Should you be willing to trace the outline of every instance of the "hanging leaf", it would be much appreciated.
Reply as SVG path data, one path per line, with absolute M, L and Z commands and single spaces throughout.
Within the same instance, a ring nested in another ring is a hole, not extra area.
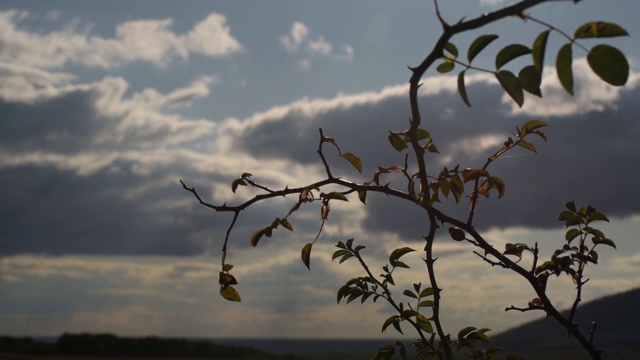
M 457 58 L 459 53 L 457 48 L 453 43 L 449 43 L 449 42 L 445 45 L 444 49 L 450 53 L 453 57 L 453 58 Z
M 448 61 L 446 61 L 442 63 L 435 69 L 440 73 L 447 73 L 451 71 L 455 68 L 455 63 Z
M 577 29 L 574 34 L 574 39 L 585 38 L 599 38 L 608 37 L 629 36 L 628 32 L 623 28 L 616 24 L 598 21 L 593 21 L 584 24 Z
M 615 244 L 611 239 L 605 238 L 600 238 L 592 237 L 592 242 L 593 240 L 594 245 L 602 244 L 610 246 L 617 249 L 616 245 Z
M 495 62 L 496 70 L 498 70 L 506 64 L 514 59 L 527 54 L 531 54 L 531 50 L 526 46 L 519 44 L 512 44 L 507 46 L 500 50 L 496 56 Z
M 330 209 L 330 206 L 328 202 L 326 202 L 322 205 L 321 210 L 321 219 L 323 220 L 327 220 Z
M 471 105 L 468 98 L 465 85 L 464 77 L 466 70 L 464 70 L 459 73 L 457 81 L 458 91 L 460 96 L 465 104 L 469 107 L 471 107 Z
M 398 134 L 391 132 L 389 133 L 388 139 L 391 144 L 397 151 L 401 151 L 407 148 L 406 144 L 403 140 Z
M 252 234 L 250 241 L 252 246 L 256 247 L 261 237 L 266 234 L 266 229 L 260 229 Z
M 220 293 L 223 298 L 229 301 L 237 302 L 241 302 L 241 299 L 239 294 L 237 290 L 232 286 L 228 285 L 229 286 L 222 286 L 220 289 Z
M 495 74 L 498 80 L 505 91 L 521 108 L 524 101 L 524 96 L 523 89 L 515 75 L 509 71 L 503 70 Z
M 587 60 L 592 70 L 604 81 L 615 86 L 621 86 L 626 84 L 629 74 L 629 64 L 624 54 L 614 47 L 607 45 L 597 45 L 591 49 L 587 56 Z
M 231 187 L 233 192 L 235 193 L 239 185 L 240 186 L 247 186 L 247 184 L 243 179 L 239 178 L 240 179 L 235 179 L 232 183 Z
M 326 195 L 325 193 L 324 198 L 328 200 L 333 199 L 337 200 L 344 201 L 348 202 L 349 201 L 347 197 L 343 194 L 338 192 L 332 192 L 327 194 Z
M 306 267 L 310 270 L 310 256 L 313 243 L 307 243 L 303 248 L 301 254 L 301 258 Z
M 219 275 L 219 284 L 225 286 L 238 284 L 236 278 L 232 275 L 225 272 L 220 272 Z
M 223 271 L 227 271 L 227 272 L 231 270 L 234 266 L 230 264 L 224 264 L 223 267 Z
M 557 55 L 556 62 L 556 69 L 559 80 L 563 87 L 570 95 L 574 96 L 573 87 L 572 62 L 572 51 L 571 42 L 562 46 Z
M 498 38 L 498 35 L 492 34 L 490 35 L 482 35 L 477 38 L 473 41 L 469 47 L 467 57 L 470 64 L 474 58 L 487 46 L 492 42 Z
M 358 197 L 361 202 L 366 205 L 366 200 L 367 194 L 366 190 L 358 190 Z
M 282 226 L 290 231 L 293 231 L 293 227 L 291 223 L 286 219 L 282 219 L 281 218 L 280 223 Z
M 352 153 L 345 153 L 341 155 L 341 156 L 354 166 L 359 173 L 362 173 L 362 163 L 359 157 Z
M 540 120 L 530 120 L 523 124 L 522 126 L 519 130 L 518 136 L 521 138 L 527 135 L 534 132 L 538 129 L 549 125 L 545 122 Z
M 533 144 L 523 139 L 520 139 L 515 142 L 515 145 L 520 146 L 535 153 L 537 153 L 537 150 Z
M 531 65 L 525 67 L 519 72 L 518 76 L 518 80 L 524 90 L 528 91 L 530 93 L 539 97 L 542 97 L 542 95 L 540 87 L 542 78 L 541 73 L 535 66 Z
M 536 70 L 541 73 L 544 66 L 544 59 L 546 50 L 546 46 L 550 30 L 546 30 L 539 34 L 534 43 L 532 49 L 532 53 L 533 63 Z

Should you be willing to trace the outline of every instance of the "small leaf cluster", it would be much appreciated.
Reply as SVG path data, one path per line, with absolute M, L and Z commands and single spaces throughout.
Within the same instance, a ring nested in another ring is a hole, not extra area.
M 221 296 L 225 299 L 229 301 L 240 302 L 241 300 L 240 296 L 237 290 L 232 286 L 238 283 L 235 277 L 229 273 L 234 266 L 230 264 L 223 264 L 222 270 L 219 274 L 219 284 L 221 285 L 220 292 Z
M 584 24 L 577 28 L 572 38 L 567 35 L 546 24 L 549 29 L 545 30 L 538 35 L 530 47 L 522 44 L 509 44 L 498 51 L 495 57 L 495 71 L 476 68 L 472 66 L 472 62 L 481 51 L 498 38 L 495 34 L 482 35 L 476 38 L 470 45 L 467 52 L 467 64 L 458 61 L 458 51 L 455 45 L 448 42 L 444 48 L 443 61 L 436 69 L 439 73 L 446 73 L 454 70 L 456 63 L 466 68 L 458 74 L 457 86 L 460 97 L 467 106 L 471 106 L 465 86 L 465 74 L 470 69 L 480 70 L 493 73 L 504 90 L 521 108 L 524 102 L 524 91 L 542 98 L 541 86 L 543 66 L 549 34 L 552 30 L 556 30 L 568 38 L 569 42 L 560 48 L 556 57 L 556 70 L 558 78 L 563 87 L 569 94 L 574 95 L 574 86 L 572 66 L 573 58 L 572 46 L 580 39 L 628 36 L 628 32 L 616 24 L 597 21 L 593 21 Z M 604 44 L 599 44 L 588 50 L 580 45 L 587 53 L 587 61 L 592 71 L 608 84 L 615 86 L 621 86 L 627 83 L 629 72 L 629 64 L 623 53 L 614 47 Z M 516 76 L 512 71 L 503 68 L 510 62 L 525 55 L 531 55 L 532 64 L 523 67 Z M 526 14 L 521 14 L 522 19 L 540 22 Z
M 568 229 L 565 234 L 565 243 L 562 248 L 555 250 L 550 260 L 544 262 L 535 269 L 535 274 L 541 279 L 545 279 L 551 274 L 558 276 L 562 273 L 566 273 L 572 278 L 574 282 L 580 286 L 586 282 L 582 280 L 582 272 L 587 263 L 597 264 L 599 255 L 594 249 L 599 245 L 604 245 L 616 248 L 615 244 L 612 239 L 607 238 L 603 232 L 593 226 L 593 222 L 604 221 L 609 221 L 605 215 L 589 205 L 584 205 L 578 209 L 573 201 L 566 202 L 566 209 L 559 214 L 559 220 L 564 222 Z M 587 239 L 591 239 L 591 244 L 588 244 Z

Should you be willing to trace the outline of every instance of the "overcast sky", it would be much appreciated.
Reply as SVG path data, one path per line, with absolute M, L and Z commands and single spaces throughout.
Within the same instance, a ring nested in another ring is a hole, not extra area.
M 252 232 L 285 215 L 297 199 L 287 198 L 258 204 L 243 213 L 232 235 L 228 262 L 234 264 L 243 303 L 229 303 L 220 298 L 217 286 L 221 246 L 230 217 L 207 210 L 179 185 L 179 179 L 196 188 L 205 200 L 218 204 L 244 201 L 257 193 L 242 187 L 234 196 L 229 184 L 243 172 L 251 172 L 255 181 L 273 188 L 300 186 L 321 179 L 324 170 L 317 156 L 318 128 L 336 139 L 342 150 L 358 154 L 365 164 L 362 176 L 330 150 L 327 154 L 335 175 L 360 181 L 370 180 L 377 166 L 403 165 L 404 156 L 387 145 L 388 130 L 401 131 L 408 126 L 407 66 L 419 65 L 440 32 L 431 1 L 391 3 L 384 1 L 262 2 L 158 1 L 4 1 L 0 8 L 0 335 L 57 335 L 65 331 L 111 332 L 123 335 L 246 337 L 392 337 L 378 330 L 392 311 L 383 304 L 335 305 L 335 291 L 349 278 L 363 275 L 356 264 L 331 262 L 335 242 L 353 237 L 365 246 L 370 266 L 378 271 L 394 247 L 410 246 L 420 249 L 425 226 L 424 213 L 392 199 L 370 195 L 366 208 L 356 200 L 334 205 L 320 241 L 314 246 L 310 273 L 300 261 L 300 249 L 317 234 L 320 210 L 313 204 L 292 218 L 294 234 L 278 231 L 254 249 L 248 244 Z M 537 140 L 538 155 L 515 150 L 491 168 L 508 184 L 505 199 L 481 201 L 476 226 L 500 249 L 506 242 L 538 243 L 546 257 L 563 243 L 564 229 L 556 217 L 568 200 L 591 204 L 612 219 L 603 229 L 618 245 L 618 250 L 601 248 L 599 266 L 587 270 L 590 280 L 582 294 L 585 301 L 637 287 L 640 268 L 640 166 L 640 115 L 637 35 L 640 30 L 633 0 L 555 2 L 532 9 L 532 14 L 570 33 L 587 20 L 607 20 L 624 26 L 632 37 L 609 40 L 629 57 L 632 69 L 627 87 L 608 87 L 592 74 L 579 49 L 574 49 L 575 98 L 563 94 L 552 66 L 544 71 L 543 101 L 527 95 L 523 109 L 514 105 L 490 74 L 476 73 L 468 77 L 468 91 L 473 107 L 468 109 L 456 94 L 456 75 L 444 76 L 430 70 L 420 93 L 425 124 L 442 153 L 429 159 L 430 167 L 481 166 L 519 124 L 534 118 L 548 122 L 548 145 Z M 444 292 L 443 320 L 452 334 L 467 325 L 503 330 L 531 319 L 536 315 L 503 312 L 508 305 L 525 306 L 535 294 L 513 274 L 487 266 L 466 245 L 451 242 L 444 233 L 436 245 L 437 269 Z M 478 65 L 490 67 L 498 46 L 518 42 L 530 45 L 543 27 L 512 18 L 479 31 L 452 39 L 465 57 L 469 42 L 480 34 L 497 33 L 502 37 L 478 58 Z M 474 17 L 503 5 L 501 0 L 442 1 L 442 15 L 451 22 Z M 404 271 L 399 285 L 427 281 L 418 255 L 406 256 L 415 268 Z M 550 292 L 561 307 L 568 307 L 572 298 L 559 290 L 574 288 L 569 278 L 553 279 Z M 555 32 L 550 38 L 548 66 L 563 39 Z M 447 203 L 442 208 L 457 215 L 469 205 Z

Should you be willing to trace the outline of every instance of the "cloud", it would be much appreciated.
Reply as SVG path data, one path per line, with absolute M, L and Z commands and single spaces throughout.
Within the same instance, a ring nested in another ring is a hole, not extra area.
M 310 38 L 311 30 L 304 23 L 296 21 L 292 25 L 289 34 L 280 36 L 278 40 L 287 51 L 292 54 L 297 54 L 300 47 L 303 48 L 303 59 L 297 61 L 297 68 L 303 71 L 307 71 L 311 68 L 312 58 L 319 56 L 339 61 L 349 62 L 353 61 L 354 54 L 354 50 L 352 46 L 348 44 L 342 44 L 339 51 L 335 51 L 334 46 L 321 35 L 319 35 L 314 39 Z
M 191 53 L 214 57 L 227 56 L 242 50 L 242 46 L 233 36 L 224 16 L 213 12 L 198 23 L 186 34 L 177 34 L 170 30 L 173 19 L 128 21 L 117 25 L 114 39 L 91 35 L 89 31 L 76 28 L 72 23 L 66 25 L 63 29 L 42 34 L 26 30 L 20 27 L 20 22 L 27 18 L 37 16 L 24 11 L 9 10 L 0 12 L 0 40 L 3 44 L 0 54 L 0 62 L 16 64 L 26 67 L 45 69 L 61 68 L 71 64 L 108 69 L 134 61 L 146 61 L 158 66 L 163 66 L 176 58 L 187 59 Z
M 505 0 L 480 0 L 480 5 L 487 6 L 496 6 L 501 5 L 505 3 Z

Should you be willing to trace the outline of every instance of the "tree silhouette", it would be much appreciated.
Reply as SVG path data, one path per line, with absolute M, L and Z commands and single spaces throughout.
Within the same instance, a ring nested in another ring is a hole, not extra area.
M 555 68 L 562 87 L 570 94 L 574 92 L 572 65 L 574 48 L 585 52 L 588 64 L 595 74 L 613 87 L 626 84 L 630 66 L 623 53 L 609 44 L 598 44 L 589 49 L 581 43 L 583 39 L 628 36 L 627 32 L 616 24 L 589 20 L 571 35 L 526 13 L 527 9 L 552 0 L 523 0 L 499 10 L 471 19 L 448 23 L 442 16 L 434 0 L 435 13 L 442 27 L 442 33 L 429 53 L 419 65 L 411 68 L 409 92 L 411 115 L 407 130 L 389 132 L 388 141 L 394 149 L 405 154 L 403 163 L 378 169 L 367 182 L 357 183 L 335 176 L 325 156 L 326 146 L 331 146 L 360 173 L 363 169 L 361 159 L 353 153 L 343 152 L 334 138 L 326 136 L 320 128 L 317 152 L 325 170 L 325 178 L 302 187 L 273 190 L 254 180 L 252 173 L 244 173 L 230 184 L 233 192 L 244 186 L 255 187 L 261 193 L 237 205 L 216 205 L 203 201 L 198 192 L 181 181 L 183 188 L 192 193 L 201 204 L 218 212 L 229 212 L 233 214 L 222 249 L 221 269 L 219 279 L 221 296 L 230 301 L 240 301 L 240 296 L 234 286 L 238 282 L 232 273 L 233 265 L 226 262 L 229 240 L 236 222 L 242 211 L 259 202 L 284 197 L 297 199 L 289 211 L 252 235 L 251 244 L 256 247 L 263 237 L 271 237 L 276 229 L 280 227 L 293 231 L 292 218 L 300 207 L 320 204 L 320 229 L 314 241 L 305 245 L 301 252 L 302 261 L 309 269 L 312 247 L 321 234 L 333 204 L 356 197 L 365 204 L 369 193 L 377 193 L 417 205 L 428 225 L 422 254 L 429 286 L 423 287 L 419 281 L 401 293 L 411 301 L 404 301 L 392 293 L 395 271 L 409 267 L 401 258 L 417 250 L 407 247 L 396 249 L 390 254 L 388 263 L 382 266 L 382 274 L 376 276 L 362 256 L 365 246 L 356 244 L 354 239 L 338 242 L 333 258 L 342 262 L 352 259 L 362 265 L 363 276 L 353 278 L 338 290 L 337 298 L 346 302 L 384 299 L 397 313 L 383 321 L 382 331 L 391 326 L 402 333 L 402 324 L 412 327 L 419 338 L 412 344 L 396 343 L 382 346 L 373 359 L 388 359 L 397 354 L 404 359 L 410 347 L 418 358 L 454 358 L 453 347 L 467 348 L 475 359 L 495 358 L 498 349 L 481 345 L 489 342 L 488 329 L 469 326 L 459 330 L 455 339 L 443 328 L 440 316 L 442 296 L 436 273 L 437 254 L 433 250 L 437 232 L 447 231 L 454 241 L 465 242 L 478 249 L 474 253 L 488 265 L 513 271 L 532 287 L 538 297 L 527 299 L 527 306 L 510 306 L 505 310 L 540 311 L 554 319 L 569 332 L 594 359 L 601 359 L 601 352 L 594 345 L 595 326 L 585 335 L 574 321 L 584 284 L 588 281 L 584 272 L 588 264 L 598 264 L 597 246 L 616 246 L 594 223 L 609 219 L 590 205 L 578 206 L 570 200 L 558 217 L 568 229 L 561 245 L 548 260 L 540 259 L 538 244 L 507 243 L 505 249 L 498 250 L 476 230 L 474 219 L 480 197 L 504 196 L 506 186 L 503 180 L 490 172 L 491 165 L 504 154 L 518 147 L 536 153 L 533 139 L 548 140 L 543 130 L 547 125 L 544 121 L 535 119 L 525 122 L 483 163 L 474 166 L 437 169 L 428 167 L 426 159 L 439 151 L 427 128 L 428 119 L 423 119 L 418 100 L 419 83 L 427 70 L 435 66 L 438 72 L 445 73 L 461 68 L 457 78 L 458 92 L 463 103 L 470 107 L 472 102 L 465 86 L 466 72 L 481 71 L 493 74 L 503 89 L 519 106 L 523 106 L 525 92 L 542 97 L 541 84 L 548 39 L 551 33 L 567 40 L 555 57 Z M 545 29 L 536 38 L 532 45 L 509 44 L 495 54 L 495 70 L 476 67 L 472 62 L 499 36 L 495 34 L 481 34 L 469 45 L 464 60 L 451 40 L 458 34 L 471 31 L 512 16 L 542 25 Z M 568 317 L 560 313 L 546 294 L 546 287 L 549 276 L 567 274 L 575 283 L 575 299 Z M 469 209 L 465 218 L 455 218 L 442 211 L 439 205 L 446 200 L 458 202 L 468 199 Z M 529 56 L 530 62 L 516 74 L 505 67 L 513 61 Z M 390 176 L 404 187 L 395 187 L 386 182 Z M 532 262 L 526 266 L 519 263 L 525 255 Z

